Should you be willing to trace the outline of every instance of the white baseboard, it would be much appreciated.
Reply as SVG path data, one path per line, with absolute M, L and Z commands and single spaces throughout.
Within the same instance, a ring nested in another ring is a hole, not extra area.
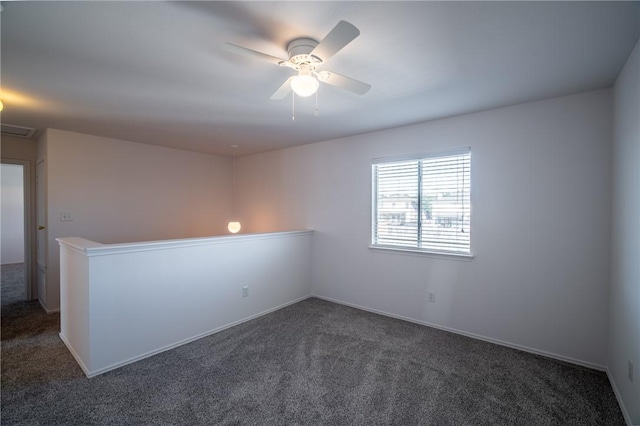
M 605 366 L 541 350 L 489 337 L 456 329 L 418 320 L 387 312 L 326 297 L 314 294 L 312 294 L 312 297 L 370 312 L 430 327 L 476 339 L 496 344 L 547 357 L 593 369 L 603 371 L 607 370 Z
M 208 331 L 165 346 L 105 367 L 94 370 L 87 368 L 77 355 L 70 345 L 65 340 L 61 333 L 60 335 L 61 338 L 77 361 L 87 377 L 90 378 L 149 357 L 153 356 L 160 353 L 200 339 L 240 324 L 279 310 L 285 307 L 303 301 L 313 296 L 308 295 L 293 300 L 280 305 L 260 312 L 236 321 L 227 324 Z
M 628 426 L 633 426 L 632 423 L 631 418 L 622 399 L 619 391 L 616 385 L 616 383 L 609 369 L 610 368 L 606 368 L 606 373 L 610 383 L 612 387 L 625 421 Z M 637 426 L 639 425 L 634 425 Z
M 4 263 L 0 264 L 0 267 L 6 267 L 11 266 L 24 264 L 26 262 L 22 261 L 24 262 L 12 262 Z
M 59 336 L 76 361 L 79 365 L 82 370 L 85 374 L 85 375 L 89 376 L 89 370 L 85 364 L 84 363 L 81 357 L 79 356 L 71 345 L 66 338 L 62 333 L 59 333 Z
M 37 298 L 38 301 L 47 314 L 50 314 L 60 312 L 60 308 L 54 309 L 49 309 L 46 305 L 42 300 L 43 299 Z

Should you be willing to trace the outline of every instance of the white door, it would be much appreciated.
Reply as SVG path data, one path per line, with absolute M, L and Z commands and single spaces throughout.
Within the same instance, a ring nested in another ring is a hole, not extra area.
M 45 162 L 42 160 L 37 163 L 36 172 L 36 204 L 37 228 L 36 232 L 37 252 L 37 272 L 38 294 L 39 299 L 46 305 L 46 293 L 47 245 L 47 233 L 46 229 L 47 223 L 46 195 L 45 168 Z

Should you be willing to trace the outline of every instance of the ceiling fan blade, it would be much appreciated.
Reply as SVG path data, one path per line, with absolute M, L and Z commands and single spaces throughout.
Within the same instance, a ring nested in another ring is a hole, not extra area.
M 240 46 L 229 43 L 224 43 L 225 50 L 235 53 L 247 56 L 256 57 L 265 60 L 274 64 L 279 65 L 284 62 L 288 62 L 287 60 L 279 58 L 263 53 L 256 51 Z
M 296 76 L 290 76 L 284 83 L 270 98 L 272 100 L 280 100 L 285 98 L 291 91 L 291 80 Z
M 360 95 L 363 95 L 369 91 L 371 87 L 371 85 L 333 72 L 329 71 L 323 71 L 319 73 L 319 81 L 344 89 Z
M 323 61 L 327 60 L 336 53 L 356 38 L 361 32 L 354 26 L 348 22 L 344 21 L 340 21 L 314 49 L 310 54 L 317 57 Z

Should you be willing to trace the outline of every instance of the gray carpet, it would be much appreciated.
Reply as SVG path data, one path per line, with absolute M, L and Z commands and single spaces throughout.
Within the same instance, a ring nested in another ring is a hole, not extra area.
M 368 424 L 425 425 L 624 425 L 624 421 L 605 373 L 312 298 L 192 343 L 87 380 L 57 336 L 59 315 L 46 315 L 34 301 L 2 306 L 2 424 L 153 425 L 176 424 L 289 425 L 318 424 L 335 425 Z
M 24 263 L 17 263 L 13 264 L 0 265 L 0 300 L 2 305 L 4 305 L 26 300 L 24 284 Z

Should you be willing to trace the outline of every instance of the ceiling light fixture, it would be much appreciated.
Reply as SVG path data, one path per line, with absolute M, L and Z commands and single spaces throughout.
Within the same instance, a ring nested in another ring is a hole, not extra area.
M 300 66 L 299 74 L 291 79 L 291 89 L 298 95 L 302 97 L 308 97 L 314 94 L 318 90 L 319 84 L 318 80 L 313 74 L 310 65 L 304 64 Z

